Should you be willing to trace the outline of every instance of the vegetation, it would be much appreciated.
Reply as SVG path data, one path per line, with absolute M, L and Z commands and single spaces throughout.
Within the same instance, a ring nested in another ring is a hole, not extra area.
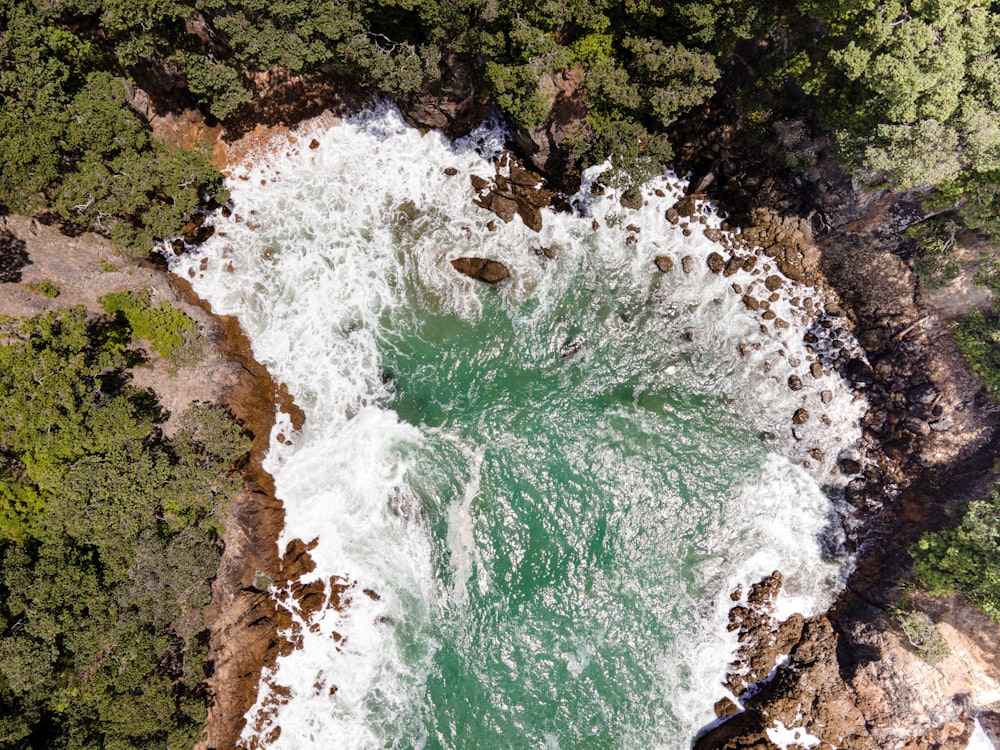
M 967 318 L 957 323 L 954 329 L 955 339 L 973 373 L 979 377 L 994 398 L 1000 399 L 1000 323 L 996 319 L 994 314 L 985 314 L 978 310 L 973 310 Z
M 54 298 L 59 296 L 59 289 L 53 283 L 46 281 L 41 281 L 39 282 L 26 284 L 26 287 L 31 291 L 42 295 L 49 298 Z
M 995 487 L 990 498 L 971 501 L 955 527 L 944 531 L 925 534 L 911 550 L 920 580 L 933 593 L 959 592 L 995 621 L 1000 621 L 1000 489 Z
M 196 362 L 202 357 L 202 338 L 196 322 L 182 311 L 173 307 L 165 301 L 154 307 L 150 304 L 150 292 L 137 293 L 129 291 L 111 293 L 99 299 L 104 310 L 109 314 L 116 315 L 129 326 L 133 336 L 145 340 L 162 357 L 177 365 Z
M 714 95 L 723 69 L 732 61 L 739 39 L 757 39 L 754 64 L 763 74 L 740 98 L 747 123 L 768 124 L 774 107 L 814 111 L 823 126 L 836 132 L 842 157 L 860 173 L 887 175 L 896 187 L 941 186 L 939 198 L 971 226 L 995 223 L 1000 162 L 1000 39 L 996 34 L 1000 11 L 958 0 L 892 0 L 880 3 L 797 0 L 779 6 L 747 0 L 568 0 L 564 3 L 497 3 L 492 0 L 383 0 L 359 4 L 344 1 L 180 0 L 176 2 L 97 0 L 51 3 L 40 0 L 0 0 L 0 64 L 0 146 L 7 155 L 0 177 L 0 197 L 17 211 L 46 206 L 61 220 L 96 227 L 135 247 L 175 233 L 195 202 L 221 185 L 203 157 L 156 144 L 126 105 L 125 80 L 152 77 L 174 81 L 210 115 L 224 120 L 251 99 L 250 73 L 279 66 L 298 75 L 334 65 L 351 71 L 361 83 L 396 96 L 435 82 L 447 91 L 455 74 L 480 80 L 513 123 L 532 129 L 547 121 L 553 104 L 545 79 L 572 67 L 582 69 L 588 115 L 571 142 L 580 161 L 612 160 L 619 181 L 630 186 L 671 157 L 665 132 L 677 119 Z
M 75 32 L 69 21 L 80 16 L 58 17 L 76 4 L 36 4 L 22 0 L 0 0 L 0 154 L 0 205 L 25 214 L 45 209 L 67 225 L 100 230 L 128 248 L 147 253 L 154 239 L 176 235 L 203 196 L 221 189 L 221 177 L 202 154 L 168 147 L 152 139 L 142 121 L 126 106 L 126 88 L 116 60 L 103 53 L 99 39 Z
M 906 232 L 906 236 L 915 243 L 919 255 L 914 263 L 914 270 L 922 286 L 927 289 L 935 289 L 956 278 L 961 271 L 961 265 L 955 257 L 956 235 L 960 227 L 951 220 L 933 219 L 910 227 Z
M 6 406 L 0 413 L 0 746 L 7 748 L 190 748 L 200 734 L 206 711 L 202 686 L 204 649 L 202 614 L 219 561 L 217 537 L 228 500 L 239 486 L 229 470 L 249 444 L 224 410 L 198 405 L 182 416 L 182 427 L 173 439 L 165 439 L 155 426 L 163 416 L 153 394 L 127 385 L 126 369 L 137 362 L 127 327 L 114 318 L 88 322 L 83 308 L 72 308 L 34 319 L 0 321 L 0 398 Z
M 932 666 L 938 664 L 950 655 L 950 649 L 946 641 L 928 614 L 922 611 L 911 608 L 896 611 L 896 616 L 900 627 L 910 644 L 915 648 L 918 656 Z

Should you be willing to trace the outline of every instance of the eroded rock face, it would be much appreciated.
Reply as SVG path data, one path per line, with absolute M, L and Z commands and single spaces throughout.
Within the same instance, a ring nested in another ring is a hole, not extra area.
M 557 187 L 567 193 L 573 193 L 578 189 L 580 176 L 578 167 L 571 157 L 571 151 L 564 147 L 566 140 L 583 134 L 587 112 L 582 85 L 585 71 L 581 64 L 569 69 L 542 76 L 539 82 L 539 90 L 547 102 L 549 114 L 545 122 L 539 127 L 528 129 L 517 127 L 514 131 L 514 140 L 517 148 L 535 168 L 550 176 Z
M 917 603 L 933 612 L 953 654 L 933 667 L 922 660 L 897 627 L 890 611 L 858 599 L 831 614 L 805 618 L 797 614 L 785 621 L 775 620 L 772 606 L 783 584 L 777 571 L 751 587 L 745 599 L 739 589 L 731 595 L 736 604 L 730 612 L 730 629 L 738 631 L 740 645 L 724 687 L 740 699 L 739 707 L 726 699 L 717 702 L 716 715 L 727 720 L 697 739 L 695 750 L 773 748 L 782 731 L 799 730 L 808 736 L 812 747 L 848 750 L 964 750 L 973 730 L 973 719 L 977 714 L 990 720 L 990 713 L 976 708 L 992 700 L 999 687 L 993 641 L 972 642 L 950 626 L 952 620 L 979 616 L 968 611 L 960 616 L 954 613 L 963 608 L 955 601 L 942 603 L 938 612 L 924 600 Z
M 445 74 L 441 79 L 428 82 L 416 91 L 401 98 L 399 104 L 404 117 L 410 124 L 423 129 L 433 128 L 442 130 L 451 138 L 456 138 L 467 134 L 490 115 L 493 105 L 487 92 L 471 73 L 471 69 L 457 56 L 449 54 L 442 59 Z
M 509 269 L 503 264 L 498 261 L 475 257 L 461 257 L 450 261 L 452 266 L 460 273 L 480 281 L 491 284 L 495 284 L 510 277 Z

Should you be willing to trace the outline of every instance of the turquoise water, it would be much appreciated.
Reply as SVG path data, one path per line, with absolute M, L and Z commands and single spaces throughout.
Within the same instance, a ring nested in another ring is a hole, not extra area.
M 348 580 L 347 605 L 304 617 L 288 590 L 272 592 L 292 614 L 295 649 L 265 675 L 243 739 L 267 748 L 683 748 L 712 715 L 735 640 L 725 628 L 731 591 L 779 568 L 785 573 L 784 613 L 822 608 L 842 583 L 850 559 L 839 549 L 840 523 L 825 492 L 837 454 L 856 440 L 859 405 L 834 374 L 791 392 L 788 375 L 809 370 L 801 333 L 815 322 L 782 300 L 773 305 L 792 326 L 766 332 L 730 285 L 752 288 L 763 280 L 743 271 L 727 279 L 708 273 L 704 258 L 717 247 L 699 233 L 686 237 L 663 217 L 684 186 L 667 175 L 645 189 L 646 209 L 626 212 L 613 196 L 578 195 L 576 214 L 546 214 L 541 234 L 502 221 L 473 205 L 468 174 L 492 175 L 488 153 L 502 135 L 488 130 L 459 145 L 410 130 L 388 109 L 315 133 L 321 147 L 301 152 L 290 144 L 233 179 L 233 212 L 198 257 L 174 261 L 218 312 L 238 315 L 259 359 L 293 394 L 308 418 L 298 433 L 280 413 L 267 464 L 287 512 L 281 548 L 295 537 L 311 543 L 316 568 L 302 582 Z M 513 279 L 493 288 L 458 275 L 448 261 L 463 254 L 500 259 L 512 269 Z M 791 413 L 804 406 L 816 416 L 793 434 Z M 675 258 L 674 272 L 661 275 L 651 261 L 662 253 Z M 679 270 L 684 254 L 696 259 L 692 274 Z
M 720 506 L 731 500 L 747 474 L 759 469 L 769 450 L 721 395 L 692 387 L 695 366 L 681 339 L 682 316 L 633 318 L 607 304 L 614 290 L 575 285 L 563 303 L 541 315 L 534 305 L 504 306 L 501 292 L 484 295 L 483 313 L 475 322 L 410 308 L 386 322 L 385 367 L 395 376 L 389 406 L 427 435 L 408 478 L 433 541 L 436 576 L 454 594 L 426 635 L 438 643 L 420 711 L 428 748 L 536 747 L 613 748 L 646 733 L 649 740 L 680 729 L 662 685 L 663 664 L 676 661 L 677 631 L 693 627 L 701 593 L 696 571 L 705 558 L 717 555 L 710 542 Z M 462 511 L 467 549 L 450 544 L 452 499 L 470 485 L 478 489 Z M 664 377 L 664 360 L 678 363 L 690 377 Z M 563 348 L 586 330 L 589 342 L 566 357 Z M 392 746 L 417 746 L 416 738 L 391 739 Z

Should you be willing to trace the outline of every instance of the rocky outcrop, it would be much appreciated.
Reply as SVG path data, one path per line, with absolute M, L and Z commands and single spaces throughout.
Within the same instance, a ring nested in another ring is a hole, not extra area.
M 472 73 L 472 66 L 465 60 L 453 54 L 446 54 L 442 61 L 442 77 L 420 87 L 416 92 L 402 96 L 398 102 L 405 119 L 411 124 L 422 129 L 439 129 L 453 139 L 467 134 L 486 119 L 493 111 L 493 104 L 488 93 Z
M 581 64 L 572 68 L 541 76 L 538 89 L 547 103 L 548 116 L 542 125 L 529 129 L 519 126 L 514 126 L 514 141 L 516 149 L 538 170 L 551 177 L 554 186 L 568 194 L 574 193 L 579 187 L 580 176 L 579 167 L 567 144 L 567 140 L 580 137 L 585 133 L 586 108 L 584 91 L 582 87 L 585 70 Z
M 305 417 L 285 388 L 274 383 L 267 370 L 254 359 L 250 343 L 234 317 L 216 315 L 209 330 L 212 345 L 220 350 L 226 361 L 239 364 L 234 381 L 221 396 L 223 401 L 252 435 L 251 458 L 244 470 L 244 487 L 230 506 L 222 541 L 225 549 L 212 589 L 213 597 L 205 612 L 205 624 L 209 632 L 208 659 L 211 669 L 207 682 L 210 699 L 204 750 L 235 747 L 245 724 L 244 716 L 256 700 L 261 672 L 287 645 L 277 633 L 287 625 L 270 592 L 271 586 L 282 586 L 305 571 L 311 562 L 293 541 L 281 556 L 276 541 L 284 526 L 284 509 L 275 495 L 273 480 L 260 465 L 269 447 L 276 407 L 290 415 L 293 430 L 301 429 Z M 186 279 L 171 277 L 187 303 L 211 311 L 210 306 L 195 295 Z
M 958 633 L 980 634 L 991 627 L 983 623 L 948 629 L 946 613 L 921 604 L 939 630 L 948 633 L 953 655 L 934 667 L 924 663 L 901 633 L 893 609 L 900 599 L 896 585 L 912 574 L 908 548 L 922 532 L 942 522 L 941 505 L 987 491 L 991 466 L 998 453 L 996 411 L 968 370 L 934 310 L 920 306 L 915 278 L 907 265 L 902 231 L 925 216 L 916 197 L 881 190 L 859 191 L 836 164 L 828 135 L 806 131 L 810 158 L 794 169 L 785 145 L 746 141 L 734 125 L 738 114 L 718 100 L 677 128 L 678 172 L 692 171 L 691 192 L 708 191 L 742 230 L 742 240 L 762 247 L 786 276 L 825 288 L 825 329 L 805 332 L 806 344 L 818 351 L 824 337 L 834 345 L 853 331 L 864 353 L 827 356 L 825 361 L 870 401 L 860 453 L 837 457 L 841 471 L 852 476 L 845 497 L 853 507 L 846 525 L 860 556 L 848 588 L 826 615 L 801 621 L 801 635 L 791 646 L 781 646 L 780 628 L 795 633 L 800 622 L 762 628 L 769 636 L 744 640 L 735 674 L 752 662 L 761 664 L 751 679 L 783 652 L 788 659 L 766 683 L 747 689 L 740 711 L 699 740 L 699 748 L 773 747 L 773 732 L 795 727 L 820 740 L 816 747 L 867 748 L 965 748 L 973 716 L 1000 696 L 971 686 L 995 684 L 998 666 L 962 643 Z M 763 306 L 759 295 L 743 297 L 748 309 Z M 745 655 L 746 650 L 761 649 L 756 658 Z M 723 714 L 737 710 L 722 703 Z
M 491 211 L 508 224 L 518 215 L 525 225 L 537 232 L 542 228 L 542 219 L 541 208 L 551 206 L 555 192 L 545 187 L 546 181 L 542 175 L 529 169 L 513 154 L 506 152 L 495 163 L 496 174 L 491 181 L 475 175 L 470 176 L 475 195 L 474 202 L 481 207 Z
M 460 273 L 480 281 L 490 284 L 496 284 L 510 277 L 509 269 L 503 264 L 498 261 L 475 257 L 461 257 L 450 261 L 451 265 Z
M 922 661 L 897 628 L 892 612 L 855 598 L 848 612 L 843 602 L 829 614 L 806 618 L 796 615 L 781 623 L 774 618 L 772 604 L 782 586 L 779 572 L 760 580 L 730 613 L 730 628 L 738 630 L 740 645 L 725 687 L 739 699 L 739 707 L 727 698 L 717 704 L 717 715 L 729 719 L 707 731 L 695 743 L 696 750 L 771 748 L 797 734 L 802 746 L 856 750 L 895 748 L 899 750 L 965 749 L 980 705 L 1000 697 L 995 666 L 988 655 L 993 644 L 969 644 L 952 631 L 949 641 L 953 653 L 934 667 Z

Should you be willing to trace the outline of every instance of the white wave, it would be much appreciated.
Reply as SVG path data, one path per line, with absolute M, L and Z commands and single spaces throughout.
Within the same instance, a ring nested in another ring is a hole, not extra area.
M 699 230 L 686 238 L 664 215 L 683 192 L 684 182 L 669 173 L 644 187 L 642 211 L 623 209 L 613 191 L 597 196 L 588 189 L 599 170 L 588 172 L 573 215 L 545 211 L 542 232 L 534 234 L 517 219 L 508 225 L 472 205 L 469 175 L 493 176 L 491 161 L 505 136 L 494 124 L 453 145 L 436 132 L 423 135 L 405 125 L 396 110 L 383 106 L 328 130 L 304 130 L 284 154 L 257 158 L 230 179 L 234 215 L 216 219 L 217 233 L 193 256 L 173 260 L 173 271 L 187 276 L 218 313 L 238 315 L 259 360 L 292 392 L 308 417 L 301 433 L 293 436 L 286 418 L 274 428 L 291 440 L 273 444 L 266 463 L 287 512 L 281 548 L 294 539 L 318 542 L 310 553 L 317 566 L 302 582 L 346 580 L 349 605 L 294 619 L 298 646 L 267 674 L 243 738 L 274 748 L 326 747 L 369 748 L 392 742 L 390 729 L 411 720 L 436 649 L 430 625 L 446 598 L 464 603 L 466 581 L 475 573 L 480 587 L 489 586 L 475 549 L 468 506 L 478 492 L 478 466 L 474 450 L 468 484 L 446 503 L 453 586 L 445 591 L 436 575 L 433 546 L 419 514 L 406 511 L 414 450 L 429 438 L 383 405 L 390 392 L 379 367 L 387 330 L 414 304 L 476 319 L 490 290 L 453 272 L 448 261 L 463 254 L 501 259 L 514 273 L 500 303 L 525 324 L 552 315 L 575 284 L 601 283 L 614 294 L 601 335 L 629 337 L 635 318 L 683 318 L 695 330 L 696 344 L 683 352 L 652 335 L 650 351 L 676 352 L 670 361 L 658 361 L 649 378 L 672 378 L 702 392 L 715 392 L 745 415 L 746 424 L 770 438 L 775 451 L 756 474 L 743 480 L 714 528 L 716 550 L 697 567 L 709 599 L 675 652 L 660 658 L 658 692 L 670 701 L 687 737 L 708 721 L 735 638 L 725 630 L 730 591 L 778 568 L 786 575 L 780 610 L 812 612 L 826 605 L 843 580 L 847 557 L 830 555 L 818 540 L 837 546 L 836 525 L 820 484 L 837 482 L 832 465 L 840 448 L 855 444 L 861 407 L 837 376 L 828 373 L 793 394 L 786 385 L 789 374 L 804 372 L 812 355 L 802 342 L 803 327 L 813 322 L 784 296 L 772 308 L 792 326 L 761 333 L 760 322 L 730 287 L 762 282 L 744 270 L 726 279 L 708 272 L 705 258 L 719 248 Z M 565 654 L 570 670 L 581 670 L 590 657 L 589 645 L 577 644 Z M 789 415 L 800 406 L 817 415 L 793 434 Z M 674 272 L 661 275 L 652 268 L 658 254 L 675 259 Z M 705 206 L 705 227 L 718 227 L 722 219 Z M 582 362 L 601 339 L 591 335 L 583 346 Z M 540 247 L 556 248 L 554 261 L 539 260 Z M 695 271 L 682 274 L 681 259 L 691 255 Z M 809 449 L 822 449 L 824 459 L 809 458 Z M 820 397 L 825 389 L 835 394 L 830 404 Z M 687 742 L 663 737 L 663 747 Z M 314 136 L 319 148 L 302 147 Z

